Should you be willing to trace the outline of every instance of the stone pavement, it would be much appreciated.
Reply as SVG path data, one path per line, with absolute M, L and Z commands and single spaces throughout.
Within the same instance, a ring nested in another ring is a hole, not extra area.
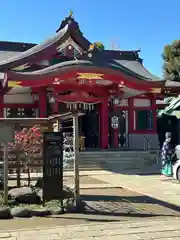
M 151 197 L 177 206 L 180 207 L 180 184 L 175 180 L 167 178 L 162 178 L 161 176 L 157 175 L 134 175 L 129 173 L 123 174 L 109 172 L 107 171 L 106 173 L 102 174 L 98 174 L 93 173 L 92 176 L 97 179 L 105 182 L 115 187 L 122 187 L 129 190 L 138 192 L 142 194 L 147 195 Z
M 35 240 L 33 239 L 42 240 L 94 240 L 117 240 L 148 240 L 152 239 L 161 240 L 180 240 L 180 219 L 176 218 L 170 218 L 165 220 L 164 219 L 144 220 L 144 219 L 133 221 L 112 222 L 108 223 L 98 223 L 94 224 L 82 225 L 75 225 L 59 227 L 58 226 L 51 228 L 31 229 L 3 232 L 0 233 L 0 239 L 7 240 Z

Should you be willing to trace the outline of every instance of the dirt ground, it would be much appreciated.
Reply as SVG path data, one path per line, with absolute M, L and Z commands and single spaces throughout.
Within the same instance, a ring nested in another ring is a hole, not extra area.
M 82 213 L 64 214 L 43 218 L 18 219 L 8 220 L 0 220 L 0 231 L 10 229 L 24 229 L 56 226 L 58 225 L 85 224 L 95 222 L 127 221 L 133 218 L 140 219 L 138 218 L 143 218 L 143 222 L 144 221 L 149 218 L 159 218 L 180 217 L 180 213 L 179 210 L 172 207 L 159 201 L 143 195 L 125 189 L 119 188 L 109 188 L 105 189 L 81 189 L 81 196 L 82 200 L 86 202 L 86 211 Z
M 80 183 L 83 184 L 106 184 L 105 182 L 94 178 L 89 176 L 80 176 Z M 71 185 L 71 187 L 74 183 L 74 177 L 72 176 L 64 176 L 63 179 L 64 185 Z M 9 186 L 16 186 L 17 182 L 16 180 L 9 180 L 8 183 Z M 27 185 L 28 182 L 27 179 L 22 179 L 21 182 L 22 187 L 23 185 Z M 35 185 L 35 184 L 37 180 L 33 180 L 32 178 L 31 184 L 34 185 Z
M 92 177 L 88 176 L 80 176 L 80 184 L 94 184 L 92 185 L 97 184 L 106 184 L 106 182 L 102 181 Z M 69 185 L 70 183 L 70 185 L 74 183 L 74 179 L 71 175 L 71 178 L 69 175 L 68 177 L 64 177 L 64 184 L 67 185 L 65 184 Z

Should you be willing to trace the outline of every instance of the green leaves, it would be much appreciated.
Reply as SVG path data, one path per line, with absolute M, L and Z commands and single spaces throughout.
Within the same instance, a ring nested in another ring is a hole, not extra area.
M 177 81 L 180 81 L 180 40 L 174 40 L 171 45 L 165 45 L 163 55 L 162 53 L 162 57 L 164 61 L 163 67 L 164 73 L 164 75 L 165 79 Z
M 105 49 L 105 45 L 104 47 L 103 43 L 99 42 L 95 42 L 94 44 L 98 49 L 103 50 Z

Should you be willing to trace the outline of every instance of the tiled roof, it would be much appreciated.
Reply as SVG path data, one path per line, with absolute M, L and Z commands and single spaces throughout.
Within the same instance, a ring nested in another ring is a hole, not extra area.
M 136 61 L 120 60 L 114 60 L 117 62 L 128 69 L 143 77 L 147 78 L 147 80 L 149 79 L 151 81 L 163 81 L 163 79 L 161 79 L 154 75 L 149 72 L 140 62 L 136 60 Z
M 17 52 L 22 52 L 27 50 L 35 46 L 37 44 L 31 43 L 16 42 L 4 41 L 0 41 L 0 51 L 4 51 Z

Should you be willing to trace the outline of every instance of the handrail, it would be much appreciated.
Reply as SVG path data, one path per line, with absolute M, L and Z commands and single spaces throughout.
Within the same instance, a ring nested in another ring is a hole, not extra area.
M 142 136 L 144 137 L 144 151 L 149 151 L 150 149 L 151 142 L 146 136 Z
M 157 165 L 160 164 L 161 154 L 161 149 L 159 149 L 158 151 L 157 149 L 156 159 L 156 163 Z

